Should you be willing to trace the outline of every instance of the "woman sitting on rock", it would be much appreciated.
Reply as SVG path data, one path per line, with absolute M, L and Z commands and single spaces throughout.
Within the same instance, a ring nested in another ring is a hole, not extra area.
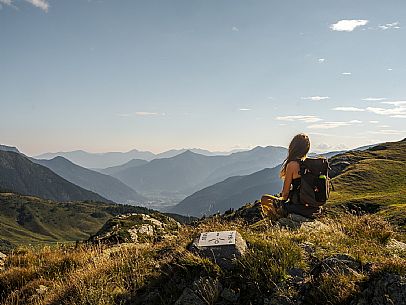
M 262 196 L 261 203 L 262 208 L 265 214 L 276 217 L 282 217 L 292 213 L 301 215 L 305 217 L 312 218 L 316 217 L 320 212 L 320 207 L 310 206 L 302 203 L 299 198 L 301 182 L 301 173 L 300 162 L 305 160 L 310 148 L 310 141 L 308 136 L 304 134 L 297 134 L 292 140 L 289 146 L 288 155 L 282 165 L 280 176 L 284 181 L 282 192 L 280 197 L 269 195 Z

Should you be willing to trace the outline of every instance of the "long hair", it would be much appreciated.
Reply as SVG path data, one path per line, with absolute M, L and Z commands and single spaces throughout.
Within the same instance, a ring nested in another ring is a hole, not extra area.
M 287 157 L 282 164 L 282 167 L 280 172 L 280 176 L 283 180 L 286 174 L 286 169 L 287 165 L 289 162 L 301 159 L 305 157 L 309 151 L 310 147 L 310 142 L 309 137 L 305 134 L 302 133 L 295 136 L 290 143 L 288 150 L 288 155 Z

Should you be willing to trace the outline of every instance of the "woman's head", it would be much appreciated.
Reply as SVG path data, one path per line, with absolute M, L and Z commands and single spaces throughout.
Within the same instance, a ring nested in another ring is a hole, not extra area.
M 309 137 L 305 134 L 302 133 L 295 136 L 290 143 L 288 150 L 288 155 L 284 162 L 283 161 L 282 168 L 280 173 L 281 179 L 285 176 L 287 164 L 291 161 L 302 159 L 306 156 L 309 151 L 310 147 L 310 142 Z

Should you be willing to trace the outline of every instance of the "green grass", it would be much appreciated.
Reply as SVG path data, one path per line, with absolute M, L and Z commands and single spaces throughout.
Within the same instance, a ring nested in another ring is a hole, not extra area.
M 1 244 L 1 240 L 5 240 L 15 245 L 72 242 L 79 240 L 84 240 L 96 232 L 111 218 L 116 215 L 124 213 L 151 213 L 151 211 L 145 208 L 87 201 L 83 202 L 68 202 L 64 203 L 51 201 L 38 198 L 7 193 L 0 193 L 0 252 L 2 249 Z
M 406 153 L 406 141 L 385 143 L 371 150 L 360 152 L 351 152 L 336 156 L 331 159 L 333 165 L 336 160 L 347 160 L 352 164 L 345 169 L 341 174 L 332 180 L 335 190 L 333 190 L 326 208 L 332 208 L 355 205 L 365 212 L 376 212 L 394 223 L 406 229 L 405 217 L 406 207 Z

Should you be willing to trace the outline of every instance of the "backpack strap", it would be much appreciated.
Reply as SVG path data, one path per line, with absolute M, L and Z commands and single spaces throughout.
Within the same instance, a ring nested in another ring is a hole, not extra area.
M 306 172 L 307 169 L 303 160 L 299 159 L 300 160 L 296 160 L 299 162 L 300 170 L 300 175 L 303 176 Z

